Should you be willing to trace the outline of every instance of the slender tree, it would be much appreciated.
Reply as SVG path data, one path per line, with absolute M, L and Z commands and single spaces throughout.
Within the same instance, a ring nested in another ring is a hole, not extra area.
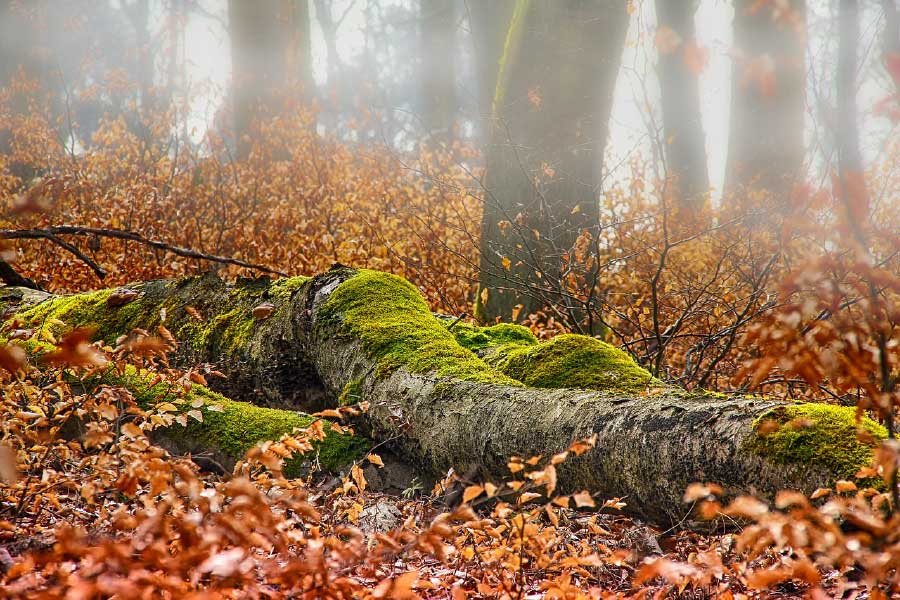
M 122 2 L 122 9 L 134 29 L 135 75 L 139 91 L 141 108 L 148 113 L 153 112 L 156 107 L 158 99 L 155 87 L 154 52 L 155 48 L 151 47 L 150 16 L 150 0 L 133 0 L 129 2 Z
M 734 0 L 734 43 L 738 53 L 732 72 L 732 91 L 728 156 L 726 168 L 725 194 L 729 197 L 751 190 L 765 191 L 771 198 L 774 206 L 788 208 L 791 192 L 801 172 L 804 157 L 805 73 L 805 0 L 787 0 L 783 3 L 763 2 L 756 0 Z
M 287 84 L 299 81 L 309 83 L 312 79 L 309 58 L 309 15 L 305 0 L 228 0 L 229 20 L 233 73 L 233 93 L 235 129 L 239 157 L 249 153 L 253 122 L 263 114 L 277 112 L 276 100 L 279 92 Z
M 516 2 L 515 0 L 494 0 L 489 2 L 477 0 L 465 0 L 465 8 L 467 12 L 476 61 L 476 69 L 478 93 L 478 110 L 480 114 L 483 137 L 488 139 L 490 128 L 490 121 L 493 111 L 493 101 L 496 90 L 500 59 L 502 55 L 509 22 Z
M 422 119 L 425 131 L 439 139 L 448 139 L 452 133 L 458 109 L 456 96 L 455 63 L 456 16 L 455 9 L 455 0 L 421 0 L 421 25 L 420 29 L 422 58 L 421 63 L 422 98 L 423 104 Z
M 884 16 L 883 53 L 885 62 L 898 94 L 900 94 L 900 8 L 898 8 L 898 0 L 881 0 Z
M 661 47 L 659 54 L 658 73 L 664 130 L 666 142 L 665 152 L 670 183 L 679 207 L 684 213 L 695 213 L 701 209 L 706 199 L 709 188 L 709 179 L 704 135 L 701 117 L 698 83 L 700 52 L 696 42 L 694 15 L 698 0 L 656 0 L 656 11 L 659 30 L 670 32 L 680 41 L 671 51 Z
M 859 242 L 864 244 L 862 230 L 859 226 L 866 219 L 868 211 L 868 198 L 863 170 L 863 161 L 859 143 L 859 134 L 857 110 L 857 81 L 856 74 L 858 66 L 857 50 L 859 45 L 860 28 L 859 21 L 859 8 L 857 0 L 838 0 L 839 41 L 837 79 L 837 114 L 835 135 L 838 159 L 839 181 L 839 193 L 848 223 L 853 229 Z
M 481 287 L 478 311 L 485 320 L 510 319 L 516 314 L 524 316 L 553 301 L 566 286 L 565 279 L 576 240 L 586 231 L 596 238 L 599 222 L 597 178 L 608 133 L 608 123 L 628 19 L 625 3 L 617 0 L 518 0 L 509 21 L 494 99 L 494 124 L 491 142 L 486 151 L 485 199 L 481 243 Z

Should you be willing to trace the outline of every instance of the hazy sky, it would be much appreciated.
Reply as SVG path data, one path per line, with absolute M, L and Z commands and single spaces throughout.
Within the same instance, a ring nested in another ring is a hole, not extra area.
M 648 152 L 647 99 L 655 106 L 658 125 L 658 88 L 654 72 L 656 59 L 654 36 L 656 29 L 653 0 L 636 0 L 616 93 L 608 149 L 610 167 L 621 164 L 636 151 Z M 721 189 L 727 152 L 731 60 L 729 53 L 732 45 L 731 24 L 733 13 L 731 2 L 724 0 L 700 0 L 695 20 L 699 44 L 709 50 L 709 61 L 700 78 L 700 92 L 711 182 L 715 188 Z M 188 59 L 191 84 L 210 91 L 199 95 L 194 107 L 192 122 L 199 135 L 215 110 L 230 77 L 230 58 L 228 41 L 221 22 L 201 16 L 193 16 L 188 26 L 185 49 Z M 820 104 L 829 102 L 830 77 L 833 72 L 834 34 L 816 25 L 827 22 L 834 2 L 830 0 L 808 0 L 810 31 L 808 43 L 810 68 L 815 72 L 809 83 L 822 88 L 816 96 Z M 862 145 L 867 159 L 873 160 L 890 131 L 883 119 L 869 115 L 869 109 L 889 92 L 877 74 L 873 77 L 867 75 L 860 91 Z M 358 2 L 358 8 L 349 14 L 339 33 L 339 51 L 345 61 L 350 61 L 361 52 L 364 44 L 362 2 Z M 313 59 L 316 78 L 321 81 L 325 78 L 324 44 L 313 14 Z M 880 11 L 869 6 L 862 11 L 862 39 L 873 41 L 880 26 Z M 807 119 L 811 145 L 819 148 L 818 162 L 822 162 L 823 135 L 815 122 L 823 108 L 810 103 L 810 113 Z M 861 50 L 869 60 L 860 71 L 869 74 L 877 60 L 878 49 L 870 44 Z M 225 1 L 206 0 L 202 2 L 212 13 L 221 12 Z M 336 14 L 350 0 L 336 0 Z M 401 3 L 405 0 L 384 0 L 385 3 Z M 625 175 L 625 171 L 618 171 L 613 177 Z

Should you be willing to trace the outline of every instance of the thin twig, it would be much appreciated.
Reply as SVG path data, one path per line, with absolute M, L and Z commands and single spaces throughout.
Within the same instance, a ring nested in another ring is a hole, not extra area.
M 83 227 L 79 226 L 55 226 L 41 229 L 9 230 L 0 230 L 0 238 L 7 239 L 47 239 L 71 252 L 93 269 L 102 280 L 105 276 L 105 271 L 91 259 L 85 255 L 73 245 L 58 238 L 59 235 L 72 235 L 104 237 L 131 241 L 157 249 L 170 252 L 181 257 L 203 260 L 245 268 L 288 277 L 288 274 L 269 267 L 232 258 L 207 254 L 176 246 L 160 241 L 147 238 L 137 233 L 130 231 L 115 229 Z

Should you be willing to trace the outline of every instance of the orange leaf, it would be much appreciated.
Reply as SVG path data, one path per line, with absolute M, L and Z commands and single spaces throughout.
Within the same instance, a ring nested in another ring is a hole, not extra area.
M 582 491 L 572 495 L 572 499 L 573 499 L 577 507 L 595 507 L 596 504 L 590 493 L 586 491 Z
M 484 487 L 477 485 L 473 485 L 465 488 L 462 499 L 465 504 L 469 502 L 480 495 L 484 492 Z

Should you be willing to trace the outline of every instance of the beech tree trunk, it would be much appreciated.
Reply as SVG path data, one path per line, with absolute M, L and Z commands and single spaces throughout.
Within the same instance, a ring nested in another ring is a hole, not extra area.
M 704 207 L 709 191 L 709 180 L 707 158 L 700 106 L 697 66 L 690 63 L 698 58 L 690 56 L 691 52 L 698 52 L 694 21 L 697 0 L 656 0 L 656 10 L 659 27 L 668 27 L 679 36 L 681 43 L 672 52 L 660 52 L 657 73 L 659 81 L 665 138 L 665 151 L 667 162 L 669 181 L 680 212 L 688 216 L 696 214 Z
M 476 65 L 478 92 L 478 104 L 480 133 L 483 143 L 487 143 L 490 137 L 494 95 L 496 90 L 499 65 L 503 52 L 508 26 L 516 1 L 512 0 L 495 0 L 488 2 L 466 2 Z
M 690 393 L 661 384 L 618 350 L 593 338 L 566 335 L 541 344 L 524 328 L 509 325 L 487 328 L 445 323 L 431 314 L 423 297 L 411 284 L 391 274 L 338 267 L 313 278 L 243 280 L 229 287 L 213 276 L 135 284 L 136 299 L 117 307 L 113 290 L 33 302 L 40 297 L 29 290 L 11 316 L 29 327 L 96 324 L 98 336 L 109 340 L 138 327 L 151 330 L 160 322 L 160 309 L 165 307 L 166 325 L 182 342 L 176 359 L 183 362 L 214 361 L 227 376 L 218 387 L 238 398 L 296 409 L 335 404 L 339 399 L 369 401 L 365 432 L 426 473 L 441 475 L 451 467 L 493 480 L 506 476 L 509 456 L 549 455 L 563 450 L 577 439 L 597 435 L 595 448 L 558 466 L 559 487 L 565 492 L 587 489 L 603 498 L 624 497 L 629 511 L 664 525 L 682 522 L 690 508 L 681 501 L 686 486 L 695 481 L 719 482 L 729 494 L 771 495 L 787 487 L 808 492 L 852 475 L 871 458 L 872 448 L 855 438 L 851 408 L 790 404 L 771 398 Z M 760 423 L 771 420 L 779 431 L 789 428 L 791 443 L 784 449 L 757 431 Z M 847 430 L 827 429 L 842 418 L 851 424 Z M 863 426 L 881 436 L 878 426 L 865 419 Z M 7 287 L 6 303 L 16 290 Z M 557 388 L 563 384 L 592 389 Z M 256 310 L 266 302 L 271 312 Z
M 792 188 L 801 179 L 804 154 L 805 86 L 805 0 L 789 0 L 782 9 L 770 3 L 753 0 L 734 0 L 734 44 L 741 57 L 733 64 L 729 144 L 726 170 L 725 195 L 730 196 L 753 191 L 769 195 L 768 205 L 788 211 Z
M 568 289 L 563 279 L 569 268 L 565 257 L 574 254 L 574 244 L 584 230 L 597 237 L 599 226 L 598 176 L 608 133 L 608 124 L 628 20 L 625 2 L 609 0 L 518 0 L 504 29 L 506 33 L 493 100 L 493 130 L 486 154 L 485 195 L 481 239 L 479 317 L 492 323 L 497 317 L 509 322 L 516 313 L 521 319 L 559 298 L 559 291 Z
M 298 82 L 304 85 L 312 85 L 312 70 L 309 31 L 309 12 L 307 0 L 229 0 L 228 13 L 232 63 L 232 90 L 236 140 L 239 157 L 246 158 L 252 146 L 253 124 L 262 116 L 271 116 L 277 109 L 278 92 L 286 89 L 286 83 Z
M 456 25 L 455 0 L 422 0 L 420 8 L 421 13 L 420 38 L 422 57 L 420 67 L 423 105 L 422 120 L 427 134 L 438 142 L 450 140 L 453 136 L 457 110 L 455 66 L 456 44 L 455 45 Z

